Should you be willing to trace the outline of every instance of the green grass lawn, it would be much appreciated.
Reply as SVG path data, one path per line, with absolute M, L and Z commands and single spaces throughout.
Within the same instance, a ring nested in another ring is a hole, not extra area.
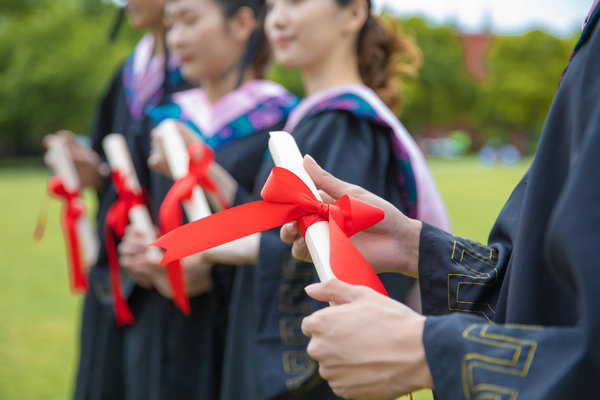
M 82 298 L 70 293 L 63 240 L 59 220 L 60 206 L 57 200 L 49 200 L 46 234 L 40 243 L 33 242 L 32 235 L 45 191 L 47 172 L 42 169 L 0 169 L 0 254 L 2 258 L 0 288 L 0 399 L 27 400 L 32 399 L 62 400 L 70 398 L 76 369 L 78 347 L 77 342 Z M 529 164 L 525 163 L 513 168 L 499 167 L 484 169 L 473 159 L 431 160 L 430 165 L 447 204 L 455 234 L 484 242 L 498 212 Z M 415 399 L 431 399 L 430 393 L 416 394 Z

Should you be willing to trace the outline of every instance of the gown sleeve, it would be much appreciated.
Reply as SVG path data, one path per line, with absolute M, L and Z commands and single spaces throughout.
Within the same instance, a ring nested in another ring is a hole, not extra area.
M 590 183 L 589 178 L 600 174 L 600 161 L 595 151 L 600 147 L 600 118 L 597 118 L 594 135 L 588 139 L 584 152 L 555 209 L 548 229 L 547 252 L 553 273 L 571 285 L 579 302 L 581 315 L 578 322 L 573 326 L 549 327 L 502 324 L 490 324 L 478 317 L 461 313 L 429 317 L 426 322 L 423 341 L 438 395 L 442 398 L 500 398 L 547 399 L 592 398 L 598 395 L 595 380 L 600 374 L 600 303 L 596 295 L 600 290 L 600 272 L 595 252 L 600 239 L 600 215 L 598 208 L 600 185 Z M 600 116 L 600 106 L 596 112 Z
M 419 263 L 419 283 L 421 292 L 428 294 L 422 297 L 422 309 L 424 315 L 441 315 L 456 311 L 471 312 L 484 317 L 490 321 L 494 319 L 493 310 L 497 309 L 500 293 L 509 262 L 521 210 L 521 205 L 528 179 L 526 174 L 513 192 L 496 221 L 489 237 L 488 246 L 452 235 L 426 223 L 423 223 L 420 240 Z
M 550 137 L 555 145 L 541 150 L 560 151 L 563 157 L 568 157 L 568 170 L 556 201 L 550 204 L 536 204 L 535 207 L 551 207 L 544 238 L 543 253 L 536 256 L 545 259 L 544 275 L 550 276 L 564 287 L 576 300 L 573 307 L 564 311 L 548 305 L 548 313 L 568 312 L 574 316 L 574 322 L 564 325 L 545 323 L 541 326 L 510 324 L 491 324 L 475 314 L 457 313 L 427 317 L 423 339 L 436 390 L 440 398 L 557 399 L 598 398 L 597 379 L 600 375 L 600 309 L 600 265 L 595 255 L 600 239 L 600 186 L 597 178 L 600 174 L 600 103 L 597 94 L 600 90 L 598 71 L 600 35 L 596 34 L 587 49 L 581 49 L 569 68 L 576 74 L 567 74 L 557 95 L 559 108 L 551 110 L 544 134 L 555 134 Z M 528 288 L 541 294 L 537 299 L 541 304 L 553 304 L 548 300 L 561 294 L 548 288 L 538 276 L 518 283 L 520 288 Z M 430 248 L 429 240 L 441 242 L 438 249 L 432 249 L 433 253 L 451 255 L 453 237 L 435 238 L 431 227 L 422 232 L 425 242 L 420 246 Z M 547 167 L 546 174 L 537 175 L 547 185 L 560 185 L 561 181 Z M 565 137 L 571 138 L 570 144 L 557 149 L 556 142 Z M 485 260 L 481 251 L 469 258 L 478 260 L 480 269 Z M 515 265 L 511 267 L 514 276 L 517 268 L 529 270 L 533 265 Z M 519 218 L 519 212 L 512 212 L 498 219 Z M 482 290 L 475 294 L 473 299 L 481 298 Z M 435 269 L 432 262 L 424 271 Z M 498 249 L 498 259 L 502 259 L 502 249 Z M 451 264 L 445 261 L 442 268 Z M 466 248 L 466 243 L 456 244 Z M 513 299 L 517 293 L 509 293 Z M 508 291 L 519 291 L 509 287 Z

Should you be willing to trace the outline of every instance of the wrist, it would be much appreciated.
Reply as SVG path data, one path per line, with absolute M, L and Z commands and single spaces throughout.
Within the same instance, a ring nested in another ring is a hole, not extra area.
M 97 191 L 102 190 L 105 184 L 106 180 L 110 177 L 111 171 L 110 167 L 107 163 L 103 161 L 99 161 L 98 165 L 97 165 L 95 177 L 94 176 L 93 181 L 90 186 L 91 186 Z
M 211 274 L 212 264 L 207 263 L 195 255 L 181 261 L 184 272 L 187 293 L 190 297 L 197 296 L 208 292 L 213 289 L 213 283 Z
M 410 276 L 417 279 L 419 278 L 419 259 L 420 237 L 422 226 L 422 222 L 418 220 L 407 218 L 407 221 L 401 234 L 397 235 L 398 239 L 398 245 L 401 250 L 401 254 L 399 258 L 402 262 L 397 268 L 396 272 Z
M 427 361 L 425 347 L 423 339 L 425 324 L 427 317 L 418 314 L 418 337 L 419 341 L 418 345 L 421 352 L 418 363 L 416 367 L 418 381 L 417 381 L 419 389 L 429 389 L 434 390 L 435 388 L 432 375 Z
M 434 384 L 430 369 L 427 361 L 425 349 L 423 341 L 423 335 L 426 318 L 425 316 L 415 314 L 410 322 L 404 321 L 404 331 L 408 332 L 409 338 L 404 334 L 398 335 L 397 348 L 408 348 L 413 349 L 408 353 L 404 352 L 399 358 L 398 369 L 398 376 L 402 376 L 402 379 L 397 380 L 400 384 L 395 390 L 399 397 L 409 391 L 409 392 L 425 389 L 434 389 Z M 410 361 L 406 358 L 410 356 Z M 407 347 L 408 342 L 411 344 Z M 407 370 L 408 364 L 410 366 Z

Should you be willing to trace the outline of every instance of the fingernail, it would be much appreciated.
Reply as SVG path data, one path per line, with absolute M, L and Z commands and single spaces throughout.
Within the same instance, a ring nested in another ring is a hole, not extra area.
M 305 292 L 310 295 L 313 291 L 314 292 L 319 284 L 318 283 L 314 283 L 305 287 Z

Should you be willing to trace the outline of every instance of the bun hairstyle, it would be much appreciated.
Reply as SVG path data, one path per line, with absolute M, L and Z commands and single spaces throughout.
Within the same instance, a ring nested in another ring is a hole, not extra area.
M 239 66 L 239 72 L 238 87 L 241 85 L 246 71 L 250 68 L 256 78 L 263 78 L 265 74 L 270 58 L 271 52 L 263 27 L 263 22 L 266 9 L 265 0 L 215 0 L 222 8 L 226 19 L 233 18 L 240 9 L 244 7 L 248 7 L 254 11 L 257 21 L 257 27 L 250 37 L 245 50 L 237 66 Z
M 378 17 L 372 14 L 371 7 L 371 1 L 367 0 L 368 6 L 368 17 L 358 36 L 357 45 L 357 50 L 360 75 L 366 85 L 376 92 L 388 107 L 394 111 L 399 111 L 401 107 L 401 85 L 400 78 L 404 76 L 415 77 L 422 63 L 422 54 L 413 38 L 399 35 L 393 26 L 386 29 Z M 347 7 L 353 0 L 335 0 L 340 7 Z

